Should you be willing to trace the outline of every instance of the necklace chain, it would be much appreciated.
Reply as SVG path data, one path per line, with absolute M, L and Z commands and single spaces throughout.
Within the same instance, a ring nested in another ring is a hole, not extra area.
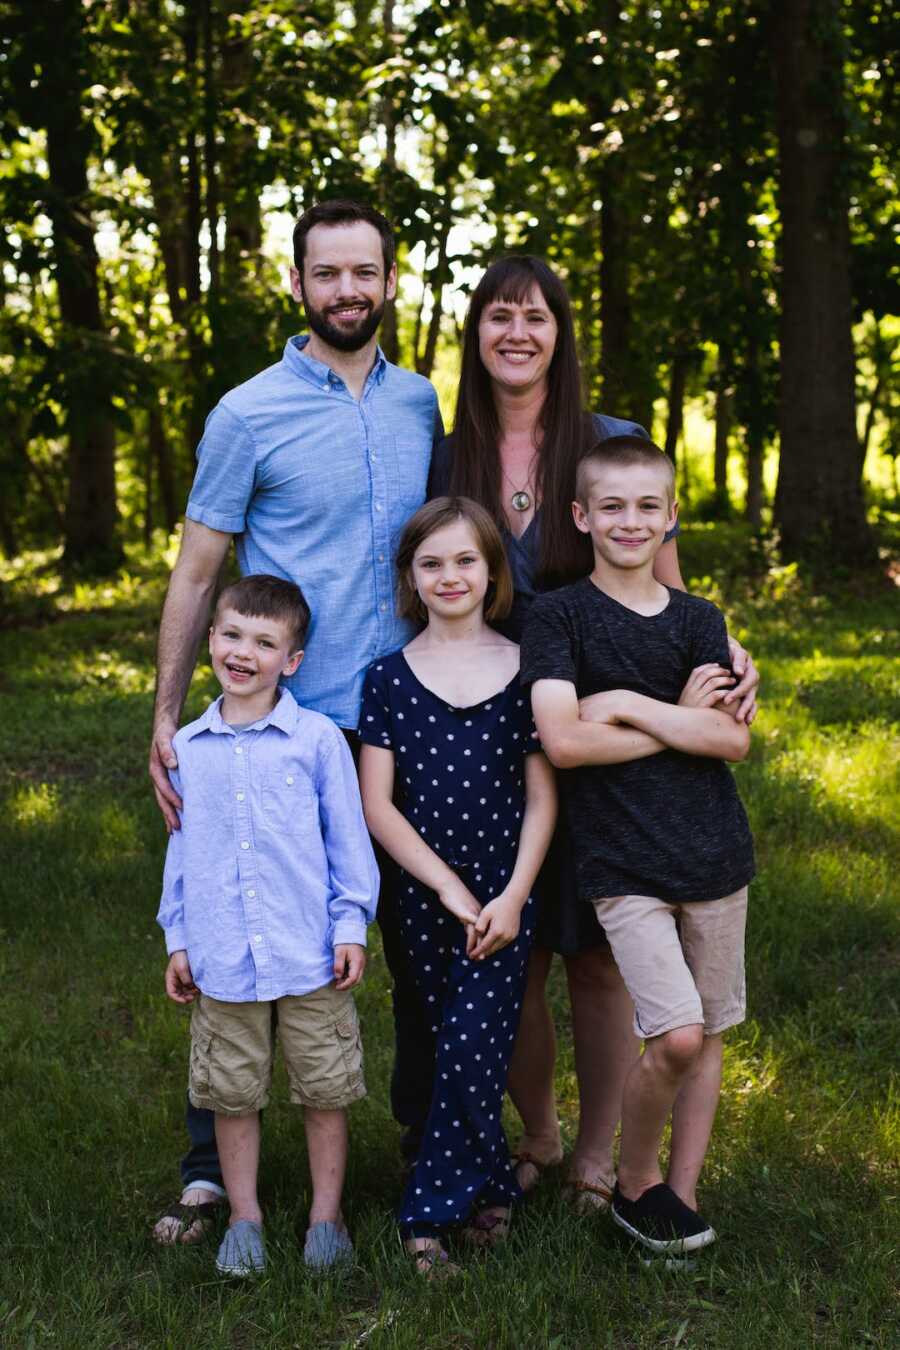
M 517 487 L 506 471 L 501 461 L 500 465 L 502 474 L 506 479 L 509 485 L 513 490 L 509 500 L 512 507 L 515 511 L 523 513 L 529 510 L 532 505 L 532 496 L 528 489 L 531 485 L 531 473 L 534 462 L 534 455 L 528 467 L 525 487 Z

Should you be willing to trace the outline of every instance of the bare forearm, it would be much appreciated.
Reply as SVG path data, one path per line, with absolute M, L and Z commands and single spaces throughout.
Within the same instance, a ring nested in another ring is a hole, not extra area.
M 432 890 L 438 891 L 455 876 L 452 870 L 427 844 L 392 802 L 380 800 L 376 803 L 363 799 L 366 822 L 370 832 L 400 867 Z
M 727 713 L 714 708 L 696 708 L 670 704 L 628 691 L 622 691 L 619 713 L 621 721 L 657 738 L 670 748 L 691 754 L 731 760 L 744 759 L 749 747 L 749 734 L 746 728 Z
M 530 792 L 527 798 L 514 868 L 506 889 L 507 894 L 515 898 L 516 902 L 522 907 L 529 896 L 552 837 L 557 813 L 556 790 L 551 768 L 547 765 L 547 780 L 542 782 L 539 792 Z
M 176 569 L 172 576 L 160 623 L 157 654 L 157 682 L 155 706 L 155 722 L 166 721 L 177 724 L 185 701 L 201 640 L 209 622 L 209 612 L 217 576 L 197 580 Z
M 549 759 L 557 768 L 566 769 L 587 765 L 597 765 L 621 763 L 642 759 L 660 752 L 666 748 L 665 744 L 654 736 L 632 726 L 578 720 L 546 735 L 545 728 L 539 725 L 541 742 Z

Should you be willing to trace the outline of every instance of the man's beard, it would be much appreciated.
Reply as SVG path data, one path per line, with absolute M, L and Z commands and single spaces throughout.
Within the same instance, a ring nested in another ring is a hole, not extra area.
M 336 350 L 344 352 L 354 352 L 363 348 L 373 337 L 382 319 L 385 306 L 385 299 L 377 307 L 366 301 L 368 309 L 362 313 L 356 325 L 350 329 L 338 327 L 330 321 L 325 311 L 315 309 L 309 301 L 301 284 L 306 316 L 310 328 L 323 341 Z

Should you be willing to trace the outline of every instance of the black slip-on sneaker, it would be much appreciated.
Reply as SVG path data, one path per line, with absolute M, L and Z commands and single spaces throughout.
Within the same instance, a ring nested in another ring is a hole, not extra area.
M 648 1189 L 634 1202 L 623 1196 L 617 1183 L 614 1192 L 611 1210 L 614 1221 L 634 1239 L 654 1253 L 680 1254 L 698 1250 L 715 1241 L 716 1235 L 713 1229 L 700 1215 L 685 1204 L 667 1184 L 661 1183 Z

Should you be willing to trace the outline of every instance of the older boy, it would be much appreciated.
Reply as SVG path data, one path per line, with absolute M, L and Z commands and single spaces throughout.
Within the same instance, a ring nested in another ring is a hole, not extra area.
M 313 1193 L 304 1253 L 307 1265 L 323 1268 L 353 1253 L 340 1210 L 348 1140 L 344 1107 L 365 1094 L 358 1027 L 351 989 L 363 977 L 367 923 L 374 918 L 379 879 L 360 804 L 354 764 L 344 737 L 326 716 L 300 708 L 278 680 L 292 676 L 300 662 L 310 611 L 298 586 L 279 577 L 249 576 L 222 591 L 208 638 L 212 664 L 223 695 L 174 738 L 179 767 L 170 774 L 182 801 L 181 828 L 170 835 L 158 921 L 167 935 L 166 993 L 178 1003 L 192 1003 L 190 1102 L 215 1112 L 216 1137 L 232 1216 L 215 1264 L 223 1275 L 246 1275 L 265 1268 L 261 1213 L 256 1190 L 261 1116 L 270 1086 L 275 1026 L 283 1048 L 293 1101 L 303 1105 Z
M 553 764 L 571 771 L 562 777 L 572 821 L 580 893 L 593 905 L 635 1004 L 635 1029 L 645 1039 L 645 1052 L 628 1075 L 624 1092 L 619 1173 L 611 1210 L 617 1223 L 652 1253 L 685 1253 L 712 1243 L 716 1234 L 697 1211 L 696 1188 L 716 1111 L 721 1077 L 722 1032 L 745 1017 L 743 943 L 748 884 L 753 874 L 752 840 L 726 760 L 741 760 L 749 748 L 749 730 L 719 705 L 732 684 L 724 619 L 714 605 L 656 582 L 652 563 L 676 515 L 672 464 L 658 447 L 634 436 L 608 439 L 585 456 L 578 468 L 575 525 L 593 540 L 594 569 L 588 578 L 536 600 L 522 642 L 522 679 L 532 683 L 533 710 L 542 743 Z M 658 1156 L 663 1128 L 671 1113 L 672 1131 L 667 1181 L 663 1182 Z

